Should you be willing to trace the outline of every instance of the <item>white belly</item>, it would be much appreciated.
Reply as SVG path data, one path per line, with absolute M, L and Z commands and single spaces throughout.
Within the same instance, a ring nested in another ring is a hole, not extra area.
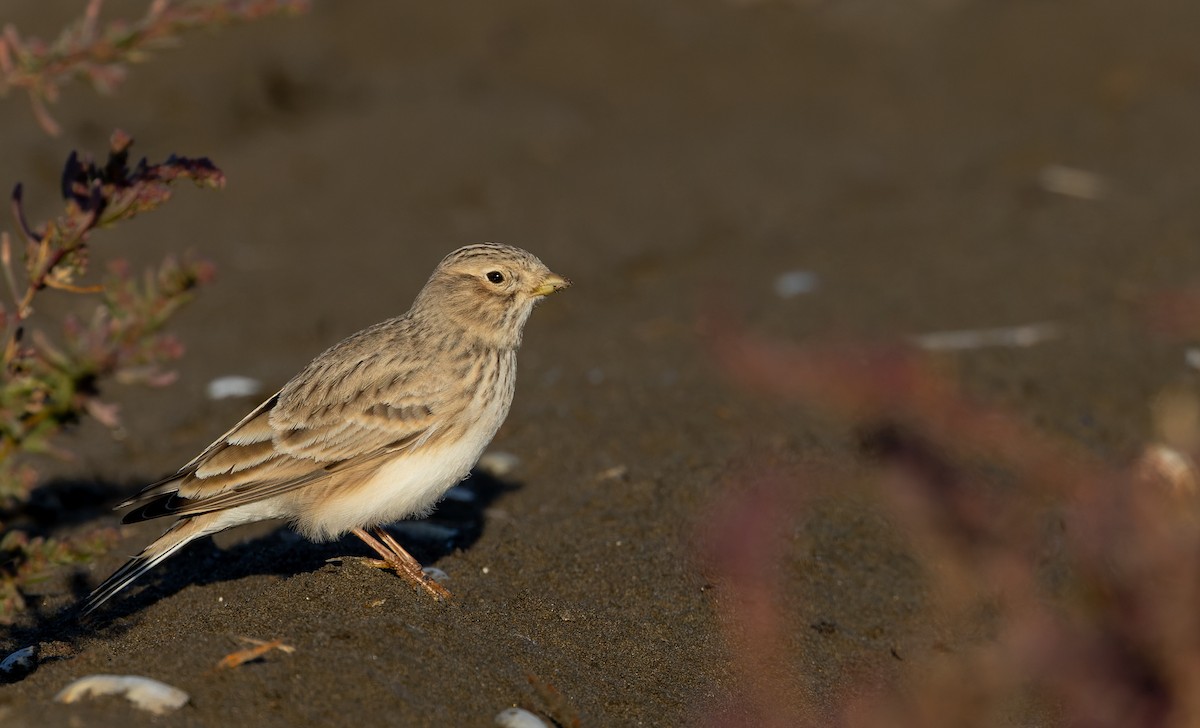
M 512 362 L 503 369 L 509 376 L 498 384 L 503 394 L 500 400 L 484 405 L 484 393 L 478 393 L 467 411 L 475 413 L 472 426 L 465 434 L 455 440 L 434 445 L 418 445 L 415 449 L 398 454 L 392 461 L 382 466 L 366 483 L 338 486 L 345 491 L 325 497 L 319 508 L 304 509 L 302 517 L 294 519 L 294 526 L 310 539 L 325 540 L 336 538 L 355 528 L 366 528 L 428 513 L 446 491 L 466 477 L 506 417 L 512 397 L 512 375 L 516 373 Z
M 347 488 L 345 493 L 327 499 L 317 513 L 309 513 L 296 525 L 306 535 L 324 540 L 337 537 L 355 528 L 367 528 L 427 513 L 448 489 L 466 477 L 486 446 L 487 440 L 465 439 L 437 449 L 421 449 L 414 453 L 403 454 L 379 469 L 369 481 Z

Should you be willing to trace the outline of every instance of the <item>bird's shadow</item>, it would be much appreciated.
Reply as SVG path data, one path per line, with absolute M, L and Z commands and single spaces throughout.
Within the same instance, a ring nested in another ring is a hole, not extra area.
M 166 568 L 155 569 L 138 581 L 128 593 L 123 593 L 81 620 L 78 606 L 95 585 L 79 569 L 71 575 L 69 587 L 76 600 L 70 606 L 49 610 L 31 602 L 20 622 L 10 632 L 11 641 L 19 646 L 51 641 L 74 645 L 79 638 L 100 628 L 123 630 L 117 619 L 135 614 L 154 602 L 174 594 L 191 585 L 205 585 L 265 574 L 287 577 L 314 571 L 333 558 L 376 555 L 364 544 L 353 536 L 326 543 L 311 543 L 282 524 L 271 532 L 221 550 L 208 537 L 191 544 L 171 559 Z M 402 545 L 423 564 L 433 564 L 450 553 L 470 548 L 484 532 L 487 508 L 502 494 L 519 489 L 521 484 L 476 471 L 450 491 L 430 515 L 422 519 L 402 521 L 387 527 Z M 22 524 L 39 536 L 66 526 L 76 526 L 94 519 L 103 505 L 133 491 L 109 483 L 55 480 L 36 490 L 23 511 Z M 0 673 L 0 684 L 7 677 Z

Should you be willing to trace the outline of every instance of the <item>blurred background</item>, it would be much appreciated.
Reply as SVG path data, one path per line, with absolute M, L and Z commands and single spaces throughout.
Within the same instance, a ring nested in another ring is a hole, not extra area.
M 503 556 L 539 612 L 586 614 L 555 640 L 554 682 L 591 724 L 678 724 L 738 691 L 693 542 L 703 511 L 743 465 L 820 463 L 856 468 L 843 428 L 728 383 L 699 332 L 698 321 L 715 310 L 774 340 L 800 342 L 835 337 L 893 340 L 942 332 L 1035 326 L 1032 346 L 977 345 L 938 354 L 964 388 L 1099 456 L 1120 461 L 1154 435 L 1149 402 L 1162 387 L 1195 384 L 1184 341 L 1149 334 L 1142 306 L 1155 294 L 1194 285 L 1200 265 L 1200 53 L 1200 4 L 1185 1 L 769 0 L 318 2 L 307 14 L 194 33 L 136 66 L 113 96 L 72 84 L 51 110 L 64 129 L 57 139 L 42 132 L 19 91 L 0 101 L 0 184 L 22 183 L 32 219 L 58 210 L 58 173 L 72 148 L 102 156 L 113 128 L 132 135 L 134 156 L 209 156 L 229 179 L 219 194 L 182 188 L 165 208 L 93 238 L 96 259 L 124 257 L 139 265 L 188 249 L 217 264 L 216 277 L 173 327 L 187 347 L 178 382 L 166 391 L 116 387 L 105 394 L 123 407 L 123 438 L 86 423 L 68 445 L 82 455 L 60 471 L 115 482 L 145 482 L 178 467 L 254 404 L 252 399 L 209 400 L 205 388 L 214 377 L 243 374 L 272 391 L 327 345 L 370 323 L 402 313 L 441 256 L 458 246 L 486 240 L 525 246 L 576 285 L 538 308 L 527 330 L 516 403 L 495 447 L 520 456 L 522 486 L 498 504 L 520 524 L 489 528 L 473 549 L 438 562 L 446 570 Z M 785 670 L 818 706 L 871 664 L 896 669 L 892 652 L 930 650 L 916 568 L 855 500 L 795 521 L 783 570 L 790 632 Z M 51 38 L 83 4 L 6 0 L 2 18 L 28 34 Z M 454 684 L 449 701 L 480 720 L 469 686 Z M 112 1 L 104 17 L 135 17 L 143 4 Z M 840 641 L 810 625 L 841 624 Z
M 17 91 L 5 99 L 3 169 L 10 184 L 23 180 L 30 210 L 52 210 L 62 158 L 72 148 L 102 156 L 114 127 L 135 137 L 134 156 L 208 155 L 227 173 L 228 187 L 217 196 L 181 190 L 168 213 L 144 217 L 111 242 L 113 255 L 152 261 L 166 251 L 192 250 L 218 264 L 219 283 L 186 313 L 180 329 L 190 351 L 180 392 L 200 393 L 206 376 L 232 369 L 277 384 L 330 340 L 403 310 L 440 256 L 461 244 L 492 239 L 525 246 L 581 283 L 573 295 L 540 312 L 530 336 L 530 366 L 561 367 L 563 383 L 584 389 L 593 368 L 627 379 L 653 380 L 696 357 L 659 340 L 688 334 L 700 304 L 724 296 L 773 333 L 798 338 L 829 331 L 896 335 L 1056 321 L 1072 334 L 1058 345 L 1098 347 L 1068 366 L 1061 348 L 1044 364 L 1059 371 L 1048 396 L 1095 401 L 1092 382 L 1126 359 L 1153 354 L 1131 341 L 1130 303 L 1142 292 L 1189 282 L 1197 262 L 1195 194 L 1200 148 L 1191 143 L 1199 108 L 1193 10 L 1189 3 L 1151 2 L 1131 16 L 1123 2 L 763 2 L 451 3 L 437 5 L 316 3 L 309 14 L 186 35 L 180 48 L 155 53 L 110 97 L 73 85 L 52 109 L 65 131 L 57 140 L 39 130 Z M 25 33 L 50 37 L 82 8 L 13 0 L 6 16 Z M 800 270 L 817 295 L 779 295 L 779 276 Z M 564 326 L 588 333 L 562 352 L 538 327 Z M 141 4 L 111 2 L 105 16 L 137 17 Z M 1107 391 L 1129 415 L 1136 385 Z M 1063 171 L 1082 176 L 1082 189 L 1055 181 Z

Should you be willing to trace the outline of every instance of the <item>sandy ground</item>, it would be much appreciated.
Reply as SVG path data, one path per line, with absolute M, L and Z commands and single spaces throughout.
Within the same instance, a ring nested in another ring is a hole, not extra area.
M 821 463 L 853 471 L 857 460 L 843 427 L 738 391 L 717 368 L 696 330 L 698 314 L 717 300 L 735 308 L 750 328 L 789 341 L 849 333 L 877 336 L 1055 321 L 1063 335 L 1037 347 L 946 355 L 968 388 L 1107 459 L 1121 460 L 1150 435 L 1147 401 L 1166 384 L 1193 383 L 1179 344 L 1148 337 L 1135 309 L 1144 295 L 1194 282 L 1200 261 L 1198 3 L 1024 2 L 957 0 L 786 2 L 457 0 L 446 3 L 319 2 L 311 15 L 196 35 L 134 72 L 115 98 L 72 86 L 56 109 L 66 135 L 45 138 L 18 96 L 2 101 L 0 156 L 3 184 L 24 181 L 33 214 L 53 210 L 57 170 L 70 148 L 102 150 L 113 127 L 133 134 L 136 153 L 209 155 L 229 176 L 223 193 L 183 189 L 168 207 L 96 239 L 97 255 L 148 260 L 190 249 L 216 262 L 220 278 L 177 321 L 188 350 L 177 385 L 165 390 L 109 389 L 127 421 L 122 440 L 86 425 L 66 443 L 82 453 L 45 492 L 63 494 L 65 529 L 117 523 L 105 505 L 179 466 L 255 404 L 252 399 L 207 401 L 203 388 L 213 377 L 239 373 L 275 388 L 332 341 L 405 309 L 436 261 L 458 245 L 492 239 L 528 247 L 576 285 L 538 308 L 526 333 L 516 403 L 493 448 L 521 458 L 504 480 L 472 480 L 473 503 L 448 505 L 425 528 L 398 531 L 418 556 L 444 570 L 455 600 L 437 605 L 391 576 L 336 556 L 366 554 L 358 542 L 314 546 L 280 529 L 243 530 L 188 549 L 83 630 L 55 616 L 161 530 L 157 522 L 127 528 L 115 553 L 35 589 L 37 610 L 0 647 L 67 641 L 72 656 L 47 660 L 22 682 L 0 688 L 0 719 L 9 726 L 158 724 L 117 698 L 60 706 L 51 697 L 73 678 L 95 672 L 148 675 L 189 691 L 193 702 L 169 720 L 176 725 L 489 725 L 497 711 L 516 704 L 583 725 L 676 725 L 703 722 L 739 691 L 718 617 L 721 594 L 697 552 L 706 507 L 749 465 Z M 784 671 L 801 687 L 791 699 L 816 716 L 858 673 L 898 671 L 943 638 L 926 617 L 920 570 L 870 503 L 848 493 L 799 518 L 779 564 L 790 627 Z M 1081 199 L 1044 190 L 1038 175 L 1050 164 L 1082 169 L 1107 181 L 1101 199 Z M 243 637 L 282 639 L 297 649 L 230 672 L 212 669 Z M 4 13 L 26 32 L 49 34 L 59 21 L 37 0 L 11 0 Z M 781 299 L 775 279 L 797 269 L 818 275 L 817 292 Z

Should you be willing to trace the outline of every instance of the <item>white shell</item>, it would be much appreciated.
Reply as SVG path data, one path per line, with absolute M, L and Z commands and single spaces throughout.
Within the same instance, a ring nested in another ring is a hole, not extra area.
M 548 724 L 535 714 L 522 708 L 512 707 L 502 711 L 495 716 L 494 720 L 495 724 L 504 728 L 549 728 Z
M 92 675 L 73 681 L 54 697 L 57 702 L 72 703 L 89 696 L 98 695 L 123 695 L 138 708 L 160 715 L 179 708 L 186 704 L 190 698 L 187 693 L 177 688 L 149 678 L 138 676 L 106 675 Z

